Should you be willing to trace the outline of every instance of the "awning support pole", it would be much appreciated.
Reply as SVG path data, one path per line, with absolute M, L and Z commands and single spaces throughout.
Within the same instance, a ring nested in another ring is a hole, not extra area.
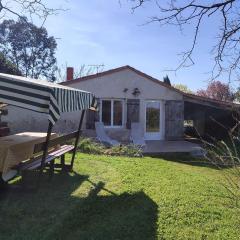
M 81 130 L 84 117 L 85 113 L 86 110 L 82 110 L 79 124 L 78 133 L 76 137 L 75 144 L 72 156 L 71 165 L 70 164 L 71 170 L 72 170 L 74 163 L 75 158 L 78 145 L 80 136 L 82 131 Z
M 48 153 L 49 142 L 51 137 L 53 125 L 49 120 L 49 122 L 47 134 L 46 141 L 44 146 L 42 159 L 41 162 L 40 171 L 39 178 L 41 178 L 41 176 L 42 176 L 45 165 L 46 158 Z

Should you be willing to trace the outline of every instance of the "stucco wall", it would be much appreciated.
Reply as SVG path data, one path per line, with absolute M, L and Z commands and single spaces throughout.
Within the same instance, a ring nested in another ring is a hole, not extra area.
M 140 121 L 143 125 L 145 122 L 145 113 L 144 108 L 145 100 L 181 100 L 183 99 L 182 95 L 141 76 L 130 70 L 126 69 L 119 72 L 92 79 L 74 83 L 69 86 L 72 87 L 84 90 L 89 91 L 95 94 L 97 98 L 121 98 L 119 99 L 135 98 L 132 93 L 134 88 L 138 88 L 141 93 L 137 98 L 140 99 Z M 9 123 L 12 133 L 26 131 L 42 131 L 46 130 L 47 124 L 47 119 L 41 114 L 22 109 L 18 109 L 15 107 L 9 107 L 9 114 L 5 118 Z M 55 127 L 55 131 L 60 132 L 67 132 L 76 129 L 79 121 L 80 113 L 65 113 Z M 109 133 L 114 135 L 116 132 L 119 136 L 119 131 L 115 129 L 115 130 L 108 129 Z M 129 89 L 125 93 L 124 89 Z M 83 125 L 85 128 L 85 121 Z
M 181 100 L 183 99 L 182 95 L 141 76 L 138 74 L 130 70 L 123 70 L 123 71 L 89 80 L 78 82 L 71 84 L 71 87 L 82 89 L 93 93 L 99 98 L 121 98 L 119 99 L 135 98 L 132 93 L 135 87 L 140 90 L 141 94 L 136 98 L 140 99 L 140 121 L 144 126 L 145 122 L 145 100 Z M 125 110 L 125 117 L 124 121 L 126 122 L 126 107 Z M 124 93 L 124 89 L 128 89 L 128 91 Z M 117 130 L 112 130 L 113 132 Z M 107 131 L 111 132 L 110 130 Z M 164 114 L 164 108 L 163 111 Z
M 14 133 L 29 131 L 47 131 L 48 123 L 47 115 L 46 115 L 28 110 L 12 106 L 8 106 L 8 114 L 9 115 L 1 117 L 3 121 L 7 121 L 10 128 L 11 134 Z M 78 127 L 79 122 L 80 118 L 80 113 L 78 112 L 73 112 L 69 113 L 63 113 L 61 118 L 55 125 L 53 131 L 61 133 L 66 133 L 71 131 L 75 131 Z
M 74 83 L 68 86 L 82 89 L 94 93 L 97 97 L 104 98 L 133 98 L 132 92 L 134 88 L 138 88 L 141 93 L 137 98 L 144 99 L 153 99 L 176 100 L 182 100 L 182 95 L 178 93 L 160 85 L 150 80 L 145 78 L 130 70 L 123 70 L 119 72 L 92 79 Z M 123 91 L 126 87 L 128 90 L 125 94 Z

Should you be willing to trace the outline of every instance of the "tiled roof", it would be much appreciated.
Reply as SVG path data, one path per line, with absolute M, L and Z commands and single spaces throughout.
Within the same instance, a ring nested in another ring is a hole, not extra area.
M 66 85 L 70 85 L 74 83 L 80 82 L 105 76 L 111 74 L 119 72 L 123 70 L 127 70 L 127 69 L 132 71 L 143 77 L 144 77 L 154 82 L 172 90 L 176 91 L 180 93 L 182 93 L 181 91 L 155 78 L 151 77 L 151 76 L 136 69 L 128 65 L 127 65 L 125 66 L 124 66 L 116 68 L 101 72 L 101 73 L 94 74 L 79 78 L 74 79 L 69 81 L 63 82 L 60 84 Z
M 128 65 L 124 66 L 112 69 L 95 74 L 90 75 L 60 83 L 63 85 L 70 85 L 76 83 L 101 77 L 115 73 L 119 72 L 123 70 L 130 70 L 141 76 L 146 78 L 158 84 L 167 88 L 183 95 L 185 100 L 190 100 L 192 99 L 196 101 L 199 101 L 199 104 L 206 102 L 210 102 L 209 103 L 221 108 L 233 108 L 240 107 L 240 104 L 232 103 L 233 102 L 222 101 L 205 97 L 200 96 L 193 94 L 186 93 L 167 84 L 151 76 L 132 67 Z

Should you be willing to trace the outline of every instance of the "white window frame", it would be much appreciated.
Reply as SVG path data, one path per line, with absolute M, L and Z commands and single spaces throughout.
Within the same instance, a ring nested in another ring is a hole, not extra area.
M 125 123 L 124 124 L 125 108 L 124 100 L 122 99 L 109 99 L 105 98 L 107 99 L 100 99 L 100 120 L 102 123 L 102 101 L 111 101 L 111 125 L 106 125 L 106 126 L 104 125 L 105 128 L 123 128 Z M 113 125 L 114 107 L 114 101 L 120 101 L 122 104 L 122 125 Z

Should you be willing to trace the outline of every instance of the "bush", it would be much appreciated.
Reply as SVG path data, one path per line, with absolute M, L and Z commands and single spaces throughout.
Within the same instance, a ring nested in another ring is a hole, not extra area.
M 208 143 L 210 142 L 204 142 L 205 148 L 207 151 L 206 158 L 213 164 L 218 168 L 222 170 L 221 172 L 225 180 L 222 184 L 228 191 L 230 193 L 229 197 L 235 202 L 238 207 L 240 206 L 240 139 L 237 137 L 235 137 L 231 134 L 229 134 L 230 141 L 219 141 Z
M 119 156 L 138 157 L 142 157 L 142 151 L 141 147 L 136 146 L 131 144 L 129 145 L 122 145 L 110 147 L 107 147 L 100 143 L 96 142 L 89 138 L 81 138 L 78 146 L 78 150 L 84 153 L 95 154 L 100 154 L 114 156 Z
M 84 153 L 95 154 L 102 154 L 102 152 L 104 152 L 105 147 L 101 144 L 97 143 L 93 141 L 89 138 L 81 138 L 79 142 L 78 149 L 79 150 Z
M 106 150 L 104 154 L 109 155 L 116 156 L 120 156 L 137 157 L 142 157 L 142 149 L 139 147 L 132 144 L 128 145 L 126 145 L 114 146 Z

